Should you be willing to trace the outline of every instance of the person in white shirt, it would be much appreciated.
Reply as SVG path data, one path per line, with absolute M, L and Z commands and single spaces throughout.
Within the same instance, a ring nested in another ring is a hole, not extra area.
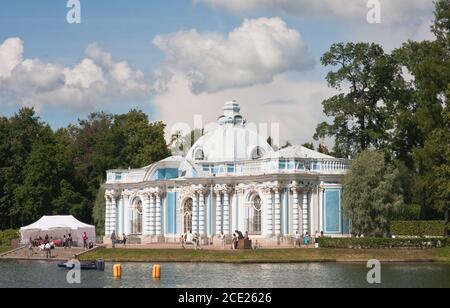
M 299 233 L 300 232 L 296 231 L 294 237 L 294 242 L 295 240 L 294 247 L 294 248 L 301 247 L 301 243 L 300 242 L 301 238 Z
M 220 233 L 219 238 L 221 242 L 221 246 L 222 250 L 225 250 L 225 236 L 223 232 L 221 232 L 221 235 Z

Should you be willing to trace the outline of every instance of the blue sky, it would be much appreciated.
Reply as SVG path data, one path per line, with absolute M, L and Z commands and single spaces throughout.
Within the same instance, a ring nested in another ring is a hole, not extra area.
M 319 6 L 332 0 L 292 0 L 292 6 L 287 9 L 277 0 L 250 0 L 244 9 L 237 0 L 168 0 L 164 1 L 148 0 L 81 0 L 82 23 L 78 26 L 66 22 L 66 0 L 12 1 L 0 0 L 0 61 L 3 54 L 12 64 L 3 71 L 0 65 L 0 115 L 9 116 L 23 106 L 34 106 L 42 118 L 54 127 L 64 126 L 93 111 L 125 112 L 134 106 L 143 109 L 154 119 L 163 120 L 170 125 L 179 121 L 189 121 L 194 114 L 202 113 L 206 120 L 213 120 L 225 100 L 238 99 L 253 121 L 266 121 L 267 113 L 272 114 L 269 120 L 283 123 L 282 132 L 287 138 L 300 142 L 309 140 L 316 123 L 324 119 L 321 113 L 321 100 L 330 95 L 324 79 L 327 69 L 320 66 L 319 59 L 332 43 L 343 41 L 376 41 L 391 50 L 405 40 L 431 38 L 428 28 L 432 15 L 432 7 L 429 0 L 398 0 L 398 5 L 385 4 L 386 22 L 380 25 L 369 25 L 366 20 L 366 8 L 354 5 L 357 9 Z M 275 35 L 281 36 L 266 46 L 268 54 L 282 55 L 271 69 L 261 69 L 266 65 L 272 67 L 272 63 L 264 62 L 244 65 L 244 79 L 237 64 L 227 72 L 222 69 L 209 70 L 196 56 L 204 52 L 205 61 L 226 67 L 232 57 L 225 54 L 215 56 L 219 52 L 238 53 L 236 63 L 252 57 L 259 49 L 249 42 L 260 35 L 269 40 Z M 229 38 L 229 33 L 236 30 L 241 37 L 247 38 L 240 56 L 240 42 Z M 95 54 L 100 56 L 87 55 L 86 48 L 95 42 Z M 277 101 L 295 101 L 292 106 L 268 104 Z M 214 50 L 194 49 L 212 41 Z M 115 62 L 101 63 L 109 54 Z M 156 91 L 153 86 L 156 82 L 164 85 Z M 71 103 L 70 96 L 77 97 L 77 103 Z M 190 79 L 193 72 L 201 79 Z M 292 114 L 295 110 L 300 115 L 293 119 Z M 291 55 L 296 52 L 302 61 Z M 194 29 L 196 34 L 184 32 Z M 82 87 L 77 93 L 73 87 Z M 159 44 L 153 41 L 159 36 Z M 284 40 L 279 47 L 278 39 Z M 68 79 L 74 80 L 69 86 Z

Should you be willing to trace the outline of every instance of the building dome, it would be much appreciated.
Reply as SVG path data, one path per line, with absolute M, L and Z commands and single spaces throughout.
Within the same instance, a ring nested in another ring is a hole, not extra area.
M 187 154 L 186 159 L 194 161 L 223 162 L 230 162 L 257 159 L 273 153 L 272 147 L 268 144 L 266 139 L 262 137 L 254 130 L 247 127 L 246 122 L 240 113 L 240 105 L 235 101 L 225 102 L 223 115 L 218 118 L 218 127 L 199 139 L 193 146 Z

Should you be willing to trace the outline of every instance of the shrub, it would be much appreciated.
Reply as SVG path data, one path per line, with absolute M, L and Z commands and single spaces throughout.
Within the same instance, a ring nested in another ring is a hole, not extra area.
M 10 246 L 12 240 L 20 238 L 20 235 L 18 231 L 16 230 L 6 230 L 4 231 L 0 231 L 0 246 Z
M 415 221 L 420 220 L 421 206 L 416 204 L 405 204 L 400 207 L 396 211 L 393 216 L 393 219 L 399 221 Z
M 437 248 L 446 247 L 450 244 L 447 238 L 434 238 L 424 239 L 416 238 L 406 239 L 376 238 L 331 238 L 323 237 L 319 239 L 319 245 L 321 248 L 362 249 L 376 249 L 399 248 L 407 248 L 411 249 L 418 248 Z
M 398 236 L 417 236 L 421 237 L 428 236 L 442 236 L 444 233 L 444 222 L 440 221 L 396 221 L 391 223 L 391 234 Z

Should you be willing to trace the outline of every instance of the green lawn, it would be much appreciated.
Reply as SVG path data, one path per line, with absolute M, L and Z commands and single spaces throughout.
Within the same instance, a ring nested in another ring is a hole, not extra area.
M 0 254 L 4 253 L 12 249 L 11 248 L 11 247 L 0 246 Z
M 99 249 L 93 252 L 83 255 L 80 259 L 87 260 L 96 260 L 101 259 L 109 261 L 163 262 L 211 262 L 244 263 L 298 262 L 329 261 L 344 260 L 363 261 L 371 259 L 385 260 L 431 261 L 450 262 L 450 248 L 445 248 L 441 249 L 419 250 L 405 250 L 395 249 L 371 250 L 329 249 L 290 249 L 268 250 L 244 251 L 212 251 L 204 250 L 196 251 L 191 249 L 183 250 L 160 250 L 138 249 Z

